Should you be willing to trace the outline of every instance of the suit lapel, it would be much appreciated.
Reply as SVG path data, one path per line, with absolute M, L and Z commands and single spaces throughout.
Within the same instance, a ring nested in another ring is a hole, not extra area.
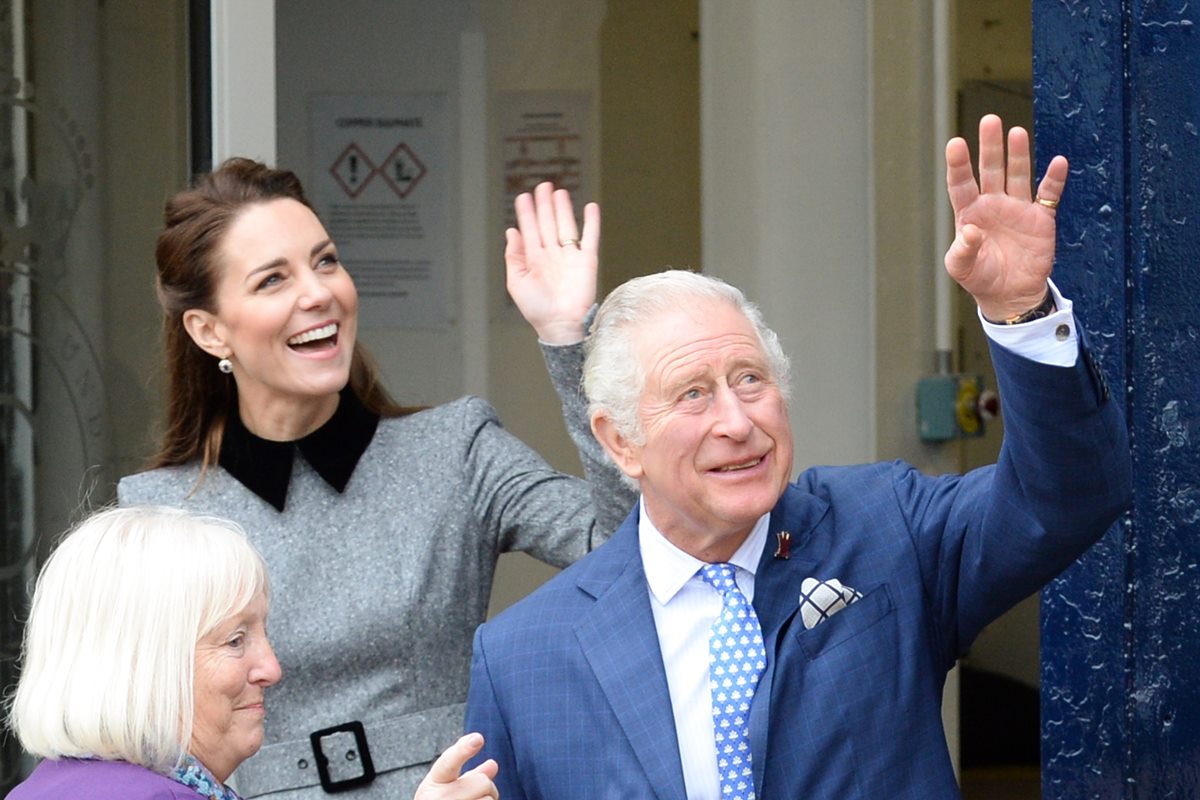
M 828 503 L 790 484 L 771 515 L 767 541 L 755 575 L 754 605 L 763 633 L 765 647 L 768 654 L 767 667 L 760 679 L 750 717 L 750 737 L 756 795 L 762 796 L 762 784 L 767 752 L 773 679 L 780 649 L 779 637 L 784 625 L 797 611 L 801 584 L 805 577 L 812 575 L 824 554 L 813 541 L 813 533 L 828 511 Z M 780 535 L 786 533 L 790 539 L 789 558 L 776 557 Z M 788 714 L 808 713 L 807 709 L 787 709 Z
M 593 557 L 594 568 L 578 580 L 579 587 L 597 600 L 575 631 L 581 647 L 658 800 L 685 800 L 685 788 L 669 692 L 637 539 L 637 519 L 636 512 Z
M 809 575 L 824 555 L 813 542 L 813 532 L 828 511 L 828 503 L 795 487 L 790 485 L 771 514 L 766 545 L 760 559 L 755 578 L 754 605 L 765 639 L 769 643 L 782 625 L 797 610 L 801 580 Z M 790 541 L 790 553 L 788 558 L 775 557 L 780 536 L 786 533 Z

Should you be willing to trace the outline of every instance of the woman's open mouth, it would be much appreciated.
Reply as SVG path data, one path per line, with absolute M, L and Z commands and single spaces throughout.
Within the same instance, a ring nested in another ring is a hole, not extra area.
M 330 323 L 320 327 L 312 329 L 296 335 L 287 340 L 287 345 L 293 349 L 302 352 L 328 349 L 336 346 L 338 339 L 339 323 Z

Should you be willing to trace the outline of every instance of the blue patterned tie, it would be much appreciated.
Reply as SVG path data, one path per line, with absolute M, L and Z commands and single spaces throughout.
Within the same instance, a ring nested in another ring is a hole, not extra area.
M 727 563 L 705 564 L 700 573 L 702 578 L 722 595 L 722 610 L 710 629 L 710 686 L 717 758 L 723 800 L 751 800 L 755 798 L 749 737 L 749 713 L 758 681 L 765 667 L 765 650 L 760 626 L 753 608 L 736 585 L 734 567 Z

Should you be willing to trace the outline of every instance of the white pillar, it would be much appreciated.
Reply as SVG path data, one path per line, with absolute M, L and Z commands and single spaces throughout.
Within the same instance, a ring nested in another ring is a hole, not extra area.
M 813 464 L 859 462 L 874 459 L 874 293 L 871 211 L 870 16 L 866 0 L 831 3 L 797 3 L 790 0 L 760 0 L 744 3 L 701 0 L 701 97 L 703 270 L 738 285 L 760 305 L 793 361 L 793 399 L 791 405 L 797 470 Z
M 246 156 L 274 165 L 276 158 L 276 109 L 275 0 L 213 0 L 211 11 L 213 128 L 212 133 L 212 161 L 214 168 L 231 156 Z

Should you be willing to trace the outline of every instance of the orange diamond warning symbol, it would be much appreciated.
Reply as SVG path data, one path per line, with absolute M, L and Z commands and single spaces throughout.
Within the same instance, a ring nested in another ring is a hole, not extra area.
M 406 198 L 413 190 L 427 171 L 425 166 L 405 143 L 401 143 L 396 147 L 379 168 L 379 172 L 400 198 Z
M 351 143 L 341 153 L 331 168 L 332 175 L 347 194 L 352 198 L 356 197 L 372 179 L 378 170 L 361 148 L 355 143 Z

